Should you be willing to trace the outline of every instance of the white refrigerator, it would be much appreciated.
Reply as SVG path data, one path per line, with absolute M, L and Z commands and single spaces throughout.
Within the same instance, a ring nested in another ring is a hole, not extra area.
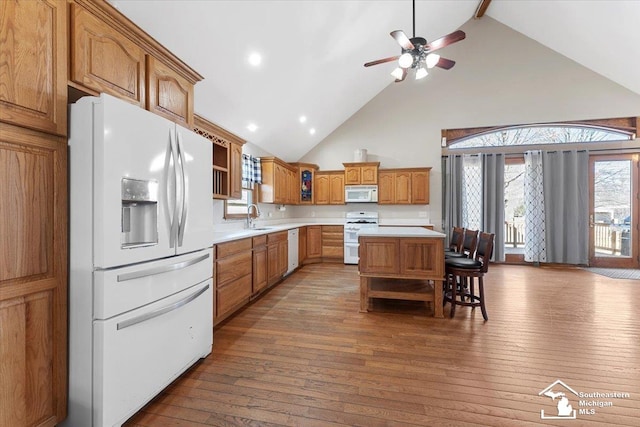
M 70 107 L 69 164 L 70 168 L 69 382 L 69 407 L 64 426 L 119 426 L 196 361 L 211 352 L 213 336 L 213 256 L 212 251 L 213 229 L 212 182 L 211 175 L 212 145 L 208 140 L 161 117 L 119 99 L 104 94 L 99 97 L 84 97 Z

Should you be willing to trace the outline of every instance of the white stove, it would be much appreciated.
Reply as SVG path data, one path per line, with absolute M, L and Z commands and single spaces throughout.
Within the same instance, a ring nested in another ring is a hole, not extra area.
M 344 229 L 344 264 L 357 264 L 359 259 L 358 254 L 358 231 L 363 228 L 374 227 L 378 227 L 378 213 L 376 212 L 356 211 L 358 212 L 348 212 L 346 215 L 346 219 Z

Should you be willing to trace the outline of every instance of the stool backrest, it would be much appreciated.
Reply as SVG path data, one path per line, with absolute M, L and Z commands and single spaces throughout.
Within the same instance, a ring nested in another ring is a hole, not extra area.
M 460 227 L 453 227 L 449 245 L 449 248 L 453 251 L 458 252 L 462 252 L 463 241 L 464 237 L 464 228 Z
M 488 271 L 488 267 L 493 251 L 494 242 L 495 238 L 495 234 L 489 233 L 480 232 L 477 247 L 475 258 L 476 260 L 481 262 L 482 266 L 481 271 L 485 273 Z
M 462 253 L 469 258 L 473 258 L 475 254 L 477 248 L 478 238 L 478 230 L 471 230 L 467 229 L 464 231 L 464 235 L 461 253 Z

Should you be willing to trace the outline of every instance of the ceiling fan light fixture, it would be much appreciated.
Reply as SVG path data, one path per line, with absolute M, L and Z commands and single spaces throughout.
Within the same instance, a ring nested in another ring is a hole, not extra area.
M 427 76 L 428 74 L 428 73 L 427 69 L 422 66 L 421 65 L 418 69 L 417 67 L 415 78 L 417 80 L 421 79 Z
M 440 59 L 440 55 L 433 53 L 429 53 L 426 57 L 425 61 L 428 69 L 432 68 L 436 66 Z
M 391 73 L 392 76 L 397 80 L 401 79 L 403 75 L 403 69 L 399 67 L 396 67 Z
M 410 53 L 406 52 L 402 54 L 398 60 L 398 63 L 399 67 L 404 68 L 410 68 L 413 64 L 414 59 L 412 55 Z

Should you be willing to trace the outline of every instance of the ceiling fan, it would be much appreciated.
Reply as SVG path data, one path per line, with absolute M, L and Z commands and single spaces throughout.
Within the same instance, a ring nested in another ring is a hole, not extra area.
M 398 43 L 401 46 L 402 50 L 400 55 L 389 57 L 365 63 L 364 66 L 367 67 L 393 61 L 398 60 L 398 66 L 391 74 L 396 78 L 395 82 L 400 82 L 404 80 L 408 73 L 408 69 L 416 69 L 416 79 L 420 79 L 426 77 L 428 73 L 427 69 L 437 67 L 448 70 L 455 65 L 455 61 L 441 57 L 433 52 L 454 43 L 464 39 L 466 35 L 463 31 L 459 30 L 428 43 L 424 37 L 415 37 L 415 0 L 413 0 L 413 37 L 409 39 L 402 30 L 396 30 L 389 33 Z

